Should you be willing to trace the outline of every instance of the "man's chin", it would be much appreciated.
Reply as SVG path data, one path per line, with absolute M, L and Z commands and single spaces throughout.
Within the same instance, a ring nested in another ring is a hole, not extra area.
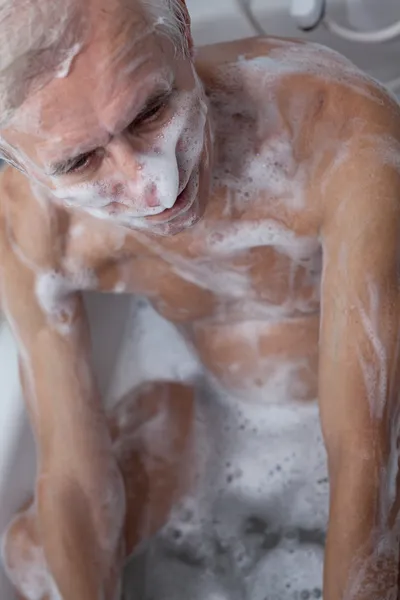
M 147 223 L 143 229 L 149 233 L 160 236 L 175 236 L 194 226 L 202 218 L 203 214 L 196 206 L 186 213 L 177 216 L 176 218 L 164 223 Z
M 139 231 L 161 236 L 174 236 L 192 227 L 202 218 L 203 214 L 197 199 L 191 207 L 186 211 L 169 220 L 163 221 L 162 220 L 158 221 L 144 217 L 145 218 L 125 219 L 117 219 L 116 222 L 120 225 L 132 231 L 132 232 Z

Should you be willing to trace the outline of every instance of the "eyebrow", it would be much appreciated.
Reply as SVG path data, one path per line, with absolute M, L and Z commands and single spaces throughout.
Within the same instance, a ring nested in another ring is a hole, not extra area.
M 141 120 L 147 113 L 160 104 L 168 100 L 171 95 L 175 90 L 175 86 L 172 85 L 167 88 L 156 90 L 146 101 L 144 105 L 134 119 L 127 124 L 132 123 L 133 125 Z
M 139 111 L 131 110 L 127 118 L 121 119 L 115 124 L 115 129 L 119 130 L 123 130 L 130 124 L 134 125 L 140 122 L 148 112 L 158 105 L 168 100 L 176 88 L 173 82 L 167 84 L 165 82 L 157 84 L 156 88 L 152 91 Z M 100 148 L 100 144 L 92 145 L 86 149 L 67 158 L 63 158 L 50 164 L 46 170 L 46 174 L 54 177 L 62 175 L 68 172 L 77 160 L 86 156 Z

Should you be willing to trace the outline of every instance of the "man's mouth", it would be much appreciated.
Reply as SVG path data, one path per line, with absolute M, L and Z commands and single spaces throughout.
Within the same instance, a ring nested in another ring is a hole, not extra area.
M 178 196 L 176 201 L 173 207 L 164 211 L 160 214 L 146 217 L 146 221 L 162 224 L 170 221 L 179 215 L 188 211 L 194 203 L 196 196 L 196 191 L 198 175 L 197 169 L 192 174 L 186 186 Z
M 139 217 L 132 217 L 124 204 L 118 202 L 114 202 L 108 205 L 108 217 L 114 218 L 122 224 L 124 223 L 131 227 L 135 222 L 139 224 L 140 221 L 144 221 L 149 224 L 160 225 L 167 224 L 175 219 L 184 215 L 190 211 L 196 200 L 198 192 L 200 171 L 198 166 L 192 172 L 185 187 L 179 194 L 173 206 L 155 215 L 150 215 Z M 93 211 L 91 212 L 95 216 L 99 216 L 101 211 Z

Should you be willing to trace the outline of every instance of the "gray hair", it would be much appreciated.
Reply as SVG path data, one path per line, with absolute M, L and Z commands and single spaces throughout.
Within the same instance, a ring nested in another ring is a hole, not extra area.
M 63 69 L 68 70 L 68 66 L 84 44 L 88 26 L 87 13 L 82 6 L 82 0 L 0 0 L 0 128 L 7 125 L 16 111 L 31 93 L 47 84 L 58 70 Z M 170 36 L 178 50 L 186 54 L 188 49 L 185 33 L 187 23 L 184 9 L 180 0 L 141 0 L 149 14 L 156 19 L 158 27 Z
M 188 55 L 189 53 L 187 30 L 189 23 L 187 13 L 181 0 L 141 0 L 150 15 L 157 19 L 162 19 L 160 26 L 164 31 L 173 41 L 177 50 L 184 55 Z
M 85 20 L 76 0 L 71 0 L 60 2 L 53 0 L 0 0 L 0 126 L 4 126 L 10 119 L 15 109 L 19 107 L 33 89 L 45 84 L 61 65 L 72 58 L 70 53 L 77 52 L 77 47 L 84 37 Z

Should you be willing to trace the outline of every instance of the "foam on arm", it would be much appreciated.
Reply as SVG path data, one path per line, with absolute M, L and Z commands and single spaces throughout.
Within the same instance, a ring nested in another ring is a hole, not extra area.
M 22 378 L 38 450 L 38 467 L 35 504 L 46 560 L 62 600 L 114 600 L 119 581 L 122 557 L 121 542 L 125 510 L 122 478 L 112 453 L 111 442 L 105 417 L 91 372 L 89 354 L 89 334 L 80 294 L 60 288 L 48 304 L 39 302 L 36 291 L 40 269 L 33 264 L 22 261 L 20 255 L 14 252 L 6 235 L 0 235 L 0 252 L 2 305 L 18 344 Z
M 320 343 L 319 391 L 322 425 L 328 453 L 331 492 L 330 503 L 330 519 L 325 561 L 324 596 L 327 600 L 373 600 L 398 598 L 399 530 L 400 491 L 398 480 L 400 417 L 399 388 L 400 380 L 399 355 L 400 341 L 399 248 L 400 240 L 400 174 L 397 142 L 388 138 L 374 141 L 372 137 L 354 140 L 350 159 L 335 176 L 335 181 L 330 183 L 325 209 L 325 222 L 322 234 L 324 257 Z M 387 146 L 386 158 L 378 149 Z

